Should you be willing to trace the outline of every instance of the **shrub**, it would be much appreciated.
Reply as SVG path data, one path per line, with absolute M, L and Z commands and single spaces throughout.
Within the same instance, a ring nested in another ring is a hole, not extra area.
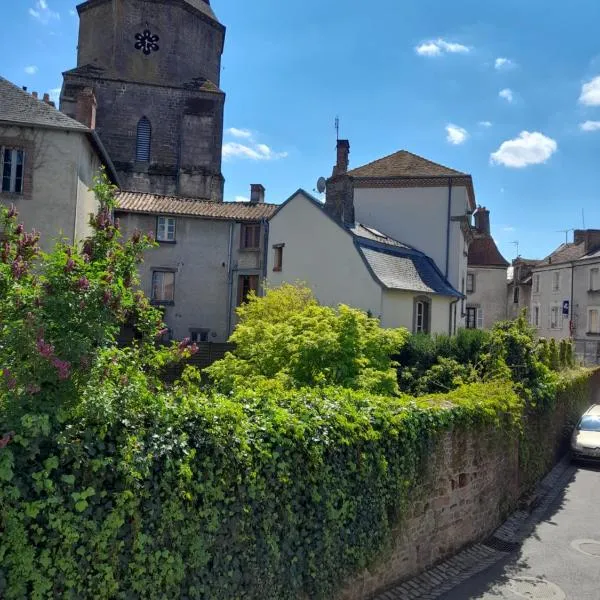
M 277 289 L 268 290 L 265 297 L 250 296 L 249 302 L 238 309 L 239 323 L 230 339 L 236 346 L 235 351 L 205 370 L 213 383 L 222 392 L 230 392 L 239 387 L 256 385 L 265 380 L 277 380 L 286 388 L 333 385 L 390 394 L 397 393 L 396 373 L 390 358 L 404 343 L 409 334 L 404 330 L 382 329 L 378 320 L 370 317 L 362 311 L 341 305 L 336 309 L 319 305 L 307 288 L 286 284 Z
M 549 356 L 550 368 L 554 371 L 558 371 L 560 368 L 560 361 L 559 352 L 555 338 L 551 338 L 549 345 Z

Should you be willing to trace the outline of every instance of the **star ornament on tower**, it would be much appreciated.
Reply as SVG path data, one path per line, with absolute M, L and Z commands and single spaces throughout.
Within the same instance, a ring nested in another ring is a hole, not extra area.
M 151 34 L 150 30 L 146 29 L 141 33 L 137 33 L 135 36 L 136 41 L 135 48 L 142 51 L 144 55 L 148 55 L 159 50 L 159 36 Z

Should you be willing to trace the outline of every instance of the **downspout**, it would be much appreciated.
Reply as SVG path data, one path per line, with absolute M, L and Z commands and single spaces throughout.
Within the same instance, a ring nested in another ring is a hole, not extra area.
M 268 251 L 269 251 L 268 245 L 269 233 L 269 221 L 265 218 L 261 220 L 264 225 L 263 244 L 264 245 L 263 252 L 263 261 L 262 268 L 263 280 L 262 289 L 264 294 L 264 284 L 267 279 Z
M 569 309 L 570 311 L 570 320 L 569 325 L 570 329 L 569 334 L 569 338 L 573 341 L 574 323 L 574 305 L 573 301 L 574 295 L 574 273 L 575 263 L 571 262 L 571 282 L 570 305 Z
M 445 276 L 448 280 L 449 270 L 449 262 L 450 240 L 451 213 L 452 187 L 452 178 L 449 178 L 448 183 L 448 194 L 447 217 L 446 246 L 446 253 Z
M 228 252 L 228 299 L 227 322 L 227 337 L 228 339 L 231 333 L 232 309 L 233 276 L 232 263 L 232 254 L 233 242 L 234 226 L 235 222 L 231 220 L 230 225 Z

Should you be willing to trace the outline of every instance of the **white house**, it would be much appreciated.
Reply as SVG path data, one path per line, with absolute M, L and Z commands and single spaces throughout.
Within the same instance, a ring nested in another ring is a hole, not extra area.
M 268 280 L 271 287 L 286 282 L 305 282 L 321 303 L 334 306 L 342 303 L 362 309 L 380 318 L 383 327 L 405 327 L 414 332 L 448 333 L 453 331 L 455 325 L 454 312 L 461 295 L 448 281 L 434 260 L 420 250 L 400 241 L 368 223 L 362 223 L 354 219 L 352 179 L 347 171 L 349 145 L 344 139 L 338 143 L 338 160 L 332 177 L 327 181 L 327 199 L 324 205 L 305 191 L 299 190 L 283 204 L 269 221 L 269 244 L 271 248 L 267 266 Z
M 467 297 L 466 306 L 466 328 L 491 329 L 494 324 L 507 318 L 506 294 L 507 280 L 507 271 L 509 264 L 499 251 L 491 234 L 489 212 L 485 207 L 478 207 L 475 217 L 474 238 L 469 246 L 468 257 L 468 268 L 466 288 Z

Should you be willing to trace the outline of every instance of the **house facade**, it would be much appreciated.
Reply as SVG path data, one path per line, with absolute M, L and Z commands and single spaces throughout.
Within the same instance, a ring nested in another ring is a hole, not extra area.
M 467 328 L 491 329 L 494 324 L 507 318 L 506 290 L 507 284 L 507 271 L 509 264 L 499 251 L 491 234 L 489 212 L 485 207 L 479 207 L 475 214 L 475 225 L 473 229 L 473 239 L 469 245 L 466 290 L 467 297 L 465 311 L 465 324 Z
M 560 246 L 532 269 L 531 287 L 530 318 L 540 337 L 558 339 L 573 339 L 578 358 L 589 364 L 600 364 L 600 230 L 575 230 L 574 241 Z
M 359 222 L 367 223 L 395 239 L 400 240 L 430 257 L 452 287 L 465 295 L 466 289 L 468 247 L 471 240 L 470 216 L 476 208 L 475 195 L 471 176 L 467 174 L 438 164 L 404 150 L 349 171 L 354 189 L 355 218 Z M 465 326 L 464 302 L 453 306 L 452 331 Z
M 147 251 L 140 269 L 141 287 L 153 304 L 162 308 L 170 338 L 181 339 L 188 337 L 197 342 L 226 342 L 236 322 L 235 308 L 245 300 L 250 292 L 261 293 L 266 267 L 267 235 L 267 220 L 278 207 L 264 202 L 264 187 L 253 186 L 251 202 L 239 203 L 214 202 L 130 192 L 121 192 L 118 196 L 119 207 L 116 212 L 124 236 L 131 236 L 136 230 L 154 233 L 159 247 Z
M 512 261 L 512 275 L 508 280 L 508 284 L 506 288 L 506 310 L 508 319 L 513 320 L 520 316 L 524 311 L 530 316 L 530 312 L 532 299 L 532 270 L 542 261 L 518 257 Z
M 41 235 L 40 244 L 44 250 L 50 250 L 58 238 L 73 244 L 90 234 L 89 215 L 97 210 L 97 202 L 90 188 L 101 167 L 105 167 L 113 183 L 117 183 L 117 176 L 107 153 L 94 130 L 59 112 L 50 102 L 47 95 L 40 99 L 0 77 L 0 172 L 2 176 L 0 188 L 0 202 L 7 206 L 14 204 L 25 227 L 39 231 Z
M 355 217 L 352 180 L 347 171 L 349 144 L 341 139 L 338 143 L 338 160 L 332 176 L 327 183 L 327 199 L 324 205 L 305 191 L 299 190 L 279 208 L 269 222 L 269 256 L 267 266 L 267 275 L 270 286 L 299 282 L 307 284 L 321 303 L 333 306 L 345 304 L 362 309 L 379 318 L 383 327 L 405 327 L 413 332 L 434 333 L 448 333 L 454 328 L 453 313 L 461 295 L 446 279 L 433 259 L 421 251 L 386 234 L 370 224 L 360 223 Z

